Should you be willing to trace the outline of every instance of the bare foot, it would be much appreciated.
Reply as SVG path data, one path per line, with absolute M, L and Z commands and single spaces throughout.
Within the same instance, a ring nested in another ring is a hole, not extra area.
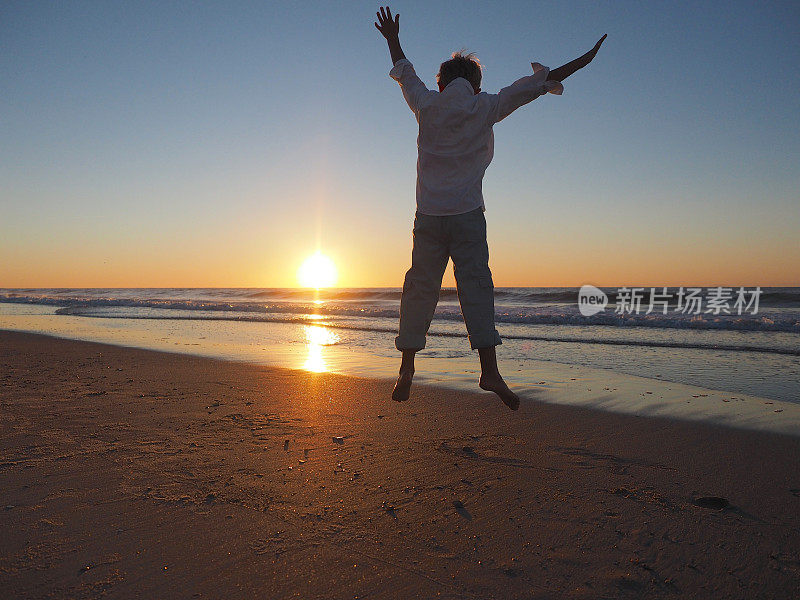
M 498 395 L 505 405 L 512 410 L 518 410 L 520 403 L 519 397 L 512 391 L 509 388 L 500 375 L 488 376 L 482 374 L 479 383 L 480 388 L 493 392 Z
M 392 394 L 392 399 L 399 402 L 405 401 L 409 399 L 411 386 L 414 372 L 403 372 L 401 371 L 399 375 Z

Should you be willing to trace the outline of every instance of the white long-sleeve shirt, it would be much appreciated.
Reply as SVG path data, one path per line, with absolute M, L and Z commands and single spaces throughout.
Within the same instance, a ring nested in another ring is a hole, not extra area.
M 494 148 L 493 125 L 521 106 L 548 92 L 561 95 L 564 86 L 558 81 L 547 81 L 549 69 L 537 63 L 531 63 L 535 74 L 521 78 L 496 94 L 482 92 L 475 94 L 472 86 L 465 78 L 458 78 L 449 83 L 442 92 L 429 90 L 416 74 L 411 62 L 402 58 L 395 63 L 389 75 L 400 84 L 405 99 L 419 123 L 416 199 L 418 213 L 437 216 L 461 214 L 484 206 L 482 187 L 483 176 L 493 157 Z

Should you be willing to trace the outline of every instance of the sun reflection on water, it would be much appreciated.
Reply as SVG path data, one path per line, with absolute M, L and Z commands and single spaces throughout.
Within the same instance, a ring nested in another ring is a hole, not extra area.
M 326 362 L 323 356 L 323 347 L 336 344 L 340 341 L 340 337 L 331 330 L 321 325 L 304 325 L 304 331 L 308 347 L 308 352 L 306 360 L 303 366 L 305 370 L 317 373 L 327 372 L 329 370 Z

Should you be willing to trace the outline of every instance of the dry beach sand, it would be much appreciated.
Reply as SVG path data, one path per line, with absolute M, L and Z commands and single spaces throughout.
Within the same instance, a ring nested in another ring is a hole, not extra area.
M 800 592 L 800 437 L 528 401 L 515 414 L 490 395 L 417 386 L 410 402 L 400 405 L 389 400 L 392 382 L 311 373 L 0 331 L 0 598 L 25 598 L 792 598 Z M 702 497 L 723 497 L 729 504 L 720 507 Z

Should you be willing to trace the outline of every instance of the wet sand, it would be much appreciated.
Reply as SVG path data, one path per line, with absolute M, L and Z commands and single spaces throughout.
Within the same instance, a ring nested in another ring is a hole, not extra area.
M 800 437 L 529 401 L 513 414 L 492 395 L 418 386 L 407 404 L 390 401 L 391 381 L 311 373 L 0 331 L 0 597 L 17 598 L 435 598 L 791 598 L 800 588 Z

